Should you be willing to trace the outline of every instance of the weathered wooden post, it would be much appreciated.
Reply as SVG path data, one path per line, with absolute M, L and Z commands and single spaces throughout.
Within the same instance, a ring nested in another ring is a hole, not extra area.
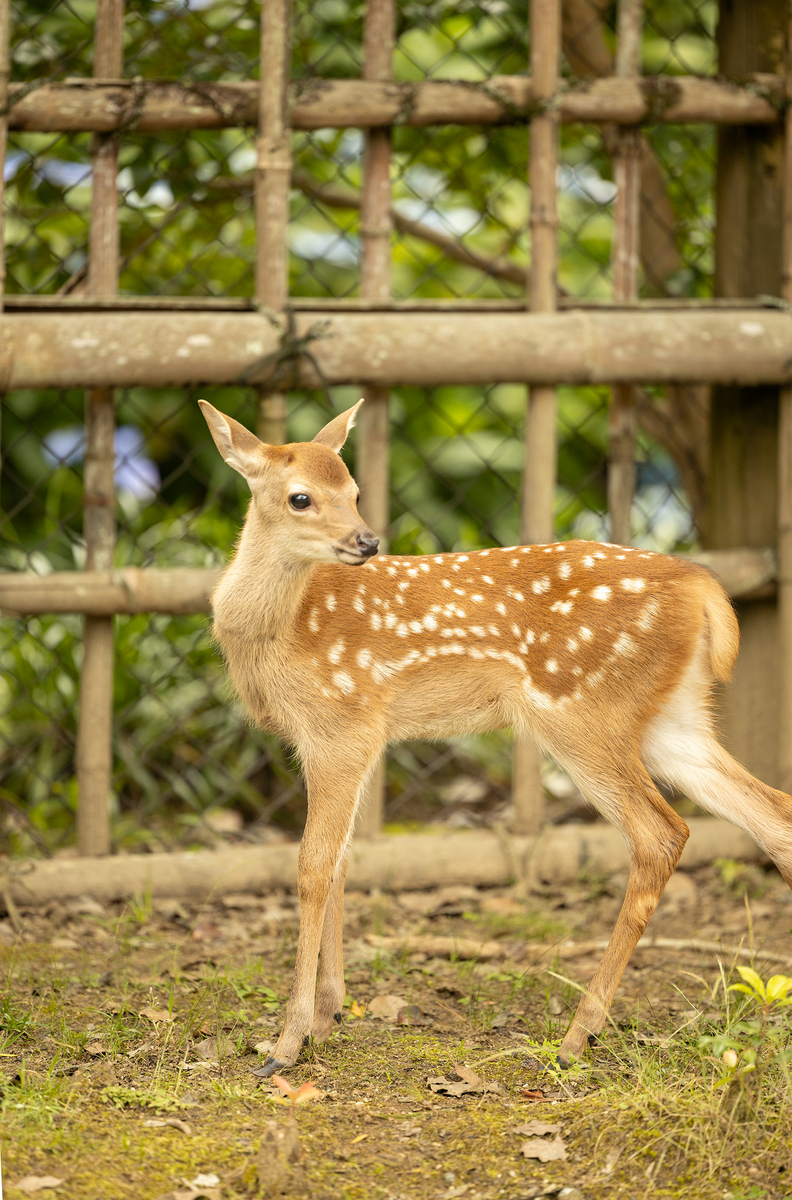
M 532 81 L 537 102 L 548 101 L 531 120 L 529 174 L 530 200 L 531 258 L 529 293 L 530 309 L 535 312 L 552 312 L 556 310 L 557 236 L 556 176 L 557 164 L 558 116 L 550 101 L 557 89 L 561 38 L 560 0 L 530 0 L 530 52 Z M 530 387 L 526 426 L 520 538 L 524 543 L 547 542 L 553 539 L 556 477 L 556 395 L 554 386 Z M 514 808 L 513 832 L 520 834 L 536 834 L 542 826 L 544 803 L 540 774 L 542 754 L 530 739 L 517 735 L 514 743 L 512 792 Z
M 78 848 L 80 855 L 100 855 L 110 852 L 109 802 L 112 776 L 113 677 L 113 617 L 84 617 L 84 643 L 76 753 L 78 792 L 77 831 Z M 109 570 L 113 565 L 115 542 L 114 433 L 114 390 L 105 387 L 86 392 L 86 438 L 84 466 L 83 528 L 86 546 L 85 570 Z M 118 140 L 116 134 L 95 134 L 92 143 L 92 185 L 88 293 L 97 298 L 109 298 L 117 294 L 119 265 L 117 176 L 118 172 Z M 94 49 L 94 77 L 119 79 L 123 70 L 123 0 L 98 0 Z
M 721 125 L 718 130 L 718 158 L 716 187 L 715 294 L 722 297 L 749 297 L 781 294 L 784 129 L 781 123 L 764 126 Z M 711 549 L 775 546 L 778 529 L 778 444 L 779 388 L 773 385 L 717 386 L 712 389 L 711 452 L 708 542 Z M 782 674 L 777 606 L 770 600 L 737 605 L 743 645 L 732 684 L 724 692 L 722 726 L 729 749 L 754 773 L 771 784 L 779 781 L 779 696 Z M 785 73 L 788 0 L 721 0 L 718 32 L 719 74 L 739 82 L 756 72 Z
M 291 151 L 291 133 L 288 110 L 288 88 L 290 76 L 290 0 L 262 0 L 259 100 L 259 130 L 255 179 L 256 246 L 255 271 L 255 298 L 274 315 L 283 315 L 288 299 L 288 253 L 287 230 L 289 215 L 289 194 L 292 164 Z M 275 383 L 274 388 L 259 388 L 257 434 L 265 442 L 279 445 L 286 441 L 286 398 Z
M 616 137 L 616 154 L 614 160 L 614 175 L 617 187 L 612 261 L 614 301 L 628 304 L 637 303 L 638 294 L 641 181 L 641 134 L 637 127 L 621 127 Z M 609 457 L 607 486 L 611 541 L 628 545 L 632 539 L 631 513 L 635 490 L 636 404 L 635 388 L 630 385 L 613 386 L 609 416 Z M 619 0 L 617 12 L 617 28 L 616 77 L 635 79 L 640 76 L 643 15 L 643 0 Z
M 391 295 L 391 238 L 392 230 L 390 177 L 391 137 L 390 128 L 370 128 L 365 135 L 361 220 L 361 298 L 387 304 Z M 380 538 L 382 549 L 387 549 L 387 533 L 390 520 L 389 409 L 389 389 L 368 386 L 363 392 L 366 402 L 360 410 L 357 435 L 356 476 L 361 492 L 360 512 Z M 395 30 L 395 9 L 393 0 L 368 0 L 365 13 L 363 79 L 388 81 L 392 77 Z M 385 793 L 385 763 L 383 758 L 370 779 L 356 825 L 358 836 L 373 837 L 382 833 Z

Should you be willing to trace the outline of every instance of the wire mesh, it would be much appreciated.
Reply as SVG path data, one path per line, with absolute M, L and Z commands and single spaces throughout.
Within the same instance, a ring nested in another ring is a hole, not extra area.
M 147 849 L 217 840 L 219 809 L 232 809 L 241 818 L 227 836 L 256 839 L 299 830 L 304 801 L 297 765 L 275 739 L 246 725 L 228 690 L 206 617 L 117 617 L 113 799 L 115 844 Z M 392 168 L 394 297 L 404 300 L 524 300 L 529 255 L 526 124 L 394 129 Z M 120 134 L 121 292 L 133 295 L 251 296 L 253 289 L 253 129 L 142 136 L 132 128 Z M 518 540 L 526 388 L 494 387 L 394 388 L 392 400 L 392 549 L 403 553 L 509 545 Z M 117 393 L 118 566 L 211 566 L 225 562 L 246 507 L 245 485 L 218 459 L 189 389 L 134 389 Z M 12 848 L 50 852 L 71 844 L 76 796 L 73 760 L 81 647 L 81 618 L 56 616 L 1 623 L 0 795 Z M 40 572 L 82 567 L 83 394 L 76 391 L 13 392 L 3 401 L 0 569 Z M 85 285 L 90 197 L 90 137 L 12 134 L 6 166 L 8 293 L 79 295 Z M 641 295 L 706 296 L 712 290 L 714 141 L 712 129 L 663 125 L 644 130 Z M 359 284 L 362 134 L 354 129 L 295 133 L 290 229 L 290 293 L 296 297 L 355 297 Z M 639 392 L 638 484 L 633 513 L 636 544 L 668 551 L 695 546 L 705 520 L 707 390 L 671 388 Z M 258 6 L 250 0 L 129 0 L 125 25 L 125 73 L 196 81 L 249 80 L 258 74 Z M 480 80 L 526 70 L 529 55 L 524 6 L 504 0 L 418 4 L 399 5 L 395 78 Z M 398 746 L 389 759 L 387 819 L 397 823 L 435 819 L 470 825 L 509 816 L 510 736 L 500 734 L 444 744 Z M 561 299 L 591 302 L 610 298 L 613 223 L 612 130 L 564 125 L 559 170 Z M 607 388 L 559 388 L 557 536 L 606 538 Z M 92 72 L 92 28 L 81 6 L 26 0 L 14 9 L 13 78 L 27 86 Z M 362 5 L 322 0 L 295 5 L 292 77 L 358 77 L 361 69 Z M 682 0 L 649 0 L 644 37 L 644 70 L 655 73 L 714 73 L 716 4 Z M 565 4 L 565 73 L 572 81 L 612 70 L 614 5 L 592 0 Z M 289 437 L 309 439 L 328 415 L 322 395 L 296 392 L 290 398 Z M 245 388 L 214 388 L 202 393 L 221 409 L 254 427 L 256 397 Z M 333 400 L 340 409 L 358 398 L 354 389 L 335 388 Z

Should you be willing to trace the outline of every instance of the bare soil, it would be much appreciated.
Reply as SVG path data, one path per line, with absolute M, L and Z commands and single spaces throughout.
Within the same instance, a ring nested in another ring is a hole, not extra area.
M 104 908 L 89 900 L 19 914 L 0 923 L 5 982 L 0 1003 L 0 1137 L 4 1183 L 9 1197 L 27 1195 L 13 1186 L 31 1175 L 62 1181 L 39 1194 L 64 1200 L 131 1200 L 307 1196 L 330 1200 L 471 1200 L 672 1196 L 742 1200 L 785 1200 L 792 1195 L 792 1118 L 785 1052 L 792 1044 L 783 1015 L 772 1018 L 774 1040 L 759 1052 L 763 1069 L 739 1087 L 705 1035 L 723 1034 L 741 1048 L 741 1017 L 751 1017 L 749 998 L 725 991 L 725 982 L 739 982 L 728 947 L 761 948 L 779 961 L 753 960 L 761 977 L 792 972 L 792 896 L 774 872 L 728 863 L 673 880 L 649 931 L 662 937 L 722 940 L 721 954 L 638 947 L 617 997 L 611 1023 L 582 1065 L 564 1074 L 554 1068 L 554 1054 L 579 994 L 596 967 L 596 955 L 558 958 L 557 945 L 609 935 L 626 881 L 583 880 L 575 889 L 525 897 L 511 889 L 450 888 L 427 894 L 349 896 L 346 922 L 347 1004 L 344 1026 L 322 1046 L 309 1046 L 288 1079 L 294 1086 L 313 1079 L 322 1095 L 291 1110 L 272 1083 L 252 1074 L 278 1033 L 288 989 L 300 914 L 292 895 L 234 896 L 198 907 L 146 900 Z M 424 953 L 382 953 L 367 939 L 378 936 L 449 934 L 504 944 L 504 958 L 453 962 Z M 410 1011 L 372 1018 L 365 1007 L 384 994 L 399 997 Z M 524 1156 L 523 1146 L 537 1136 L 567 1156 L 546 1162 Z M 521 1129 L 534 1120 L 560 1128 L 544 1134 Z M 429 1087 L 440 1076 L 451 1082 L 450 1093 Z M 454 1094 L 466 1076 L 477 1090 Z

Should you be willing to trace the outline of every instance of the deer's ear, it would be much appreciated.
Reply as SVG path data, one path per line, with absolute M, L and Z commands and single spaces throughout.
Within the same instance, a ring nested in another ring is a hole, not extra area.
M 204 400 L 198 400 L 199 405 L 207 422 L 212 437 L 225 462 L 247 479 L 253 476 L 259 476 L 265 468 L 264 445 L 259 439 L 236 420 L 222 413 Z
M 357 404 L 332 420 L 314 437 L 312 441 L 326 446 L 335 452 L 339 454 L 355 421 L 355 416 L 363 400 L 361 399 Z

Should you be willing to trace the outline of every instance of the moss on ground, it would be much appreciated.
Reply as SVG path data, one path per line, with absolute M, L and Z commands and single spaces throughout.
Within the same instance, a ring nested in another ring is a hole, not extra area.
M 1 1161 L 8 1196 L 23 1175 L 52 1175 L 65 1181 L 50 1194 L 69 1200 L 137 1200 L 206 1194 L 215 1200 L 283 1195 L 346 1200 L 516 1200 L 532 1196 L 607 1197 L 694 1197 L 698 1200 L 785 1200 L 792 1195 L 792 1111 L 784 1052 L 792 1046 L 786 1024 L 774 1019 L 767 1057 L 778 1059 L 761 1074 L 730 1085 L 720 1043 L 698 1044 L 704 1034 L 748 1038 L 734 994 L 725 993 L 716 956 L 638 950 L 613 1010 L 613 1023 L 583 1065 L 562 1077 L 553 1071 L 553 1055 L 579 991 L 594 970 L 595 958 L 557 962 L 551 947 L 560 936 L 592 937 L 607 932 L 619 901 L 605 888 L 523 900 L 504 891 L 427 897 L 425 910 L 385 897 L 351 896 L 347 928 L 348 1014 L 356 1013 L 375 995 L 395 993 L 421 1010 L 429 1024 L 408 1026 L 348 1015 L 345 1026 L 324 1045 L 309 1047 L 290 1081 L 315 1080 L 325 1096 L 291 1113 L 251 1071 L 261 1058 L 255 1047 L 276 1038 L 288 988 L 298 917 L 290 897 L 238 897 L 202 908 L 145 902 L 102 910 L 89 902 L 24 914 L 21 937 L 0 922 L 5 983 L 0 1003 Z M 473 931 L 513 946 L 524 935 L 546 940 L 542 971 L 413 956 L 384 958 L 366 942 L 366 933 L 458 933 L 469 937 Z M 743 899 L 714 872 L 700 872 L 693 904 L 661 907 L 655 933 L 739 939 L 748 935 Z M 792 965 L 789 911 L 780 882 L 770 874 L 752 912 L 753 936 Z M 544 1163 L 523 1157 L 521 1125 L 536 1119 L 559 1125 L 568 1158 Z M 449 1074 L 462 1062 L 501 1090 L 456 1096 L 430 1092 L 428 1077 Z M 545 1100 L 527 1099 L 525 1090 L 544 1090 Z

